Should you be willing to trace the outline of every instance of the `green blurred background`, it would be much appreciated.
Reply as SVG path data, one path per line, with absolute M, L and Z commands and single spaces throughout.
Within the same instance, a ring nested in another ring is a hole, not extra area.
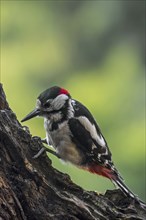
M 40 92 L 51 86 L 56 85 L 62 86 L 69 90 L 73 97 L 86 105 L 94 115 L 101 127 L 102 131 L 108 142 L 113 155 L 113 160 L 124 178 L 126 183 L 134 193 L 138 194 L 141 198 L 145 200 L 145 130 L 144 117 L 145 104 L 144 85 L 145 57 L 144 42 L 145 44 L 144 1 L 7 1 L 1 0 L 1 78 L 10 106 L 20 120 L 35 107 L 36 98 Z M 65 165 L 54 157 L 49 155 L 52 159 L 54 167 L 70 175 L 73 181 L 88 190 L 95 190 L 99 192 L 114 188 L 110 181 L 78 169 L 70 165 Z M 28 126 L 32 134 L 45 138 L 45 132 L 43 126 L 43 118 L 34 119 L 23 124 Z

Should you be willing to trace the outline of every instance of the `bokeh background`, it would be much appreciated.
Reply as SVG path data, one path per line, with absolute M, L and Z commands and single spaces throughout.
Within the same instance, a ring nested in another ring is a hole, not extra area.
M 144 1 L 32 1 L 7 1 L 1 0 L 1 78 L 10 106 L 20 120 L 34 108 L 37 96 L 44 90 L 50 86 L 57 85 L 64 87 L 69 90 L 73 97 L 86 105 L 94 115 L 100 126 L 113 154 L 113 159 L 117 167 L 120 171 L 130 189 L 137 194 L 144 200 L 146 192 L 145 188 L 146 184 L 145 179 L 145 137 L 144 117 L 145 108 L 144 79 L 145 67 L 145 34 Z M 65 165 L 54 157 L 49 155 L 52 159 L 54 167 L 65 173 L 68 173 L 73 181 L 88 190 L 95 190 L 99 192 L 114 188 L 110 181 L 78 169 L 69 164 Z M 25 123 L 30 129 L 31 133 L 45 138 L 45 133 L 43 127 L 43 119 L 39 118 Z

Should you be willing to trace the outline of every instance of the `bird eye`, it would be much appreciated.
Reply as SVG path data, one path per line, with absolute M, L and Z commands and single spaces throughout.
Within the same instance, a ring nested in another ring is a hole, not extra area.
M 50 107 L 50 103 L 48 102 L 47 101 L 44 105 L 45 108 L 49 108 Z

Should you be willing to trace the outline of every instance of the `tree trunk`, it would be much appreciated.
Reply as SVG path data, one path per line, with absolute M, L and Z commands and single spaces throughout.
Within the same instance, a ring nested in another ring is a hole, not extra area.
M 104 196 L 96 194 L 98 193 L 86 191 L 73 183 L 68 175 L 60 172 L 52 167 L 51 161 L 45 153 L 37 159 L 33 159 L 33 155 L 43 146 L 41 142 L 40 138 L 32 137 L 27 127 L 22 127 L 15 115 L 9 107 L 1 84 L 0 85 L 0 220 L 46 220 L 75 220 L 79 219 L 84 220 L 90 220 L 101 219 L 105 220 L 112 219 L 110 220 L 119 219 L 146 219 L 146 209 L 140 204 L 130 198 L 128 198 L 119 190 L 115 190 L 107 191 Z

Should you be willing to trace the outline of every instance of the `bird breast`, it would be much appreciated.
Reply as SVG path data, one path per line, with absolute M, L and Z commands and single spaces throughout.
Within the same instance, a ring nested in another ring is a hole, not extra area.
M 63 122 L 58 125 L 58 129 L 54 130 L 53 131 L 49 129 L 51 127 L 49 121 L 45 121 L 45 125 L 46 133 L 49 140 L 51 137 L 53 147 L 55 148 L 57 153 L 58 153 L 62 160 L 69 162 L 76 165 L 80 165 L 82 162 L 83 157 L 82 154 L 73 142 L 72 143 L 70 131 L 68 126 L 67 122 Z

